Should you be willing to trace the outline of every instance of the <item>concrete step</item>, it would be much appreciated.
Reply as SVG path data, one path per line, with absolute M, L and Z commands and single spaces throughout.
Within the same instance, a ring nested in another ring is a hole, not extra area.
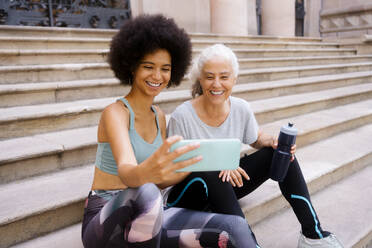
M 0 184 L 50 172 L 90 163 L 94 163 L 96 148 L 96 139 L 97 127 L 93 126 L 86 128 L 79 128 L 63 131 L 55 132 L 20 138 L 16 138 L 0 141 L 0 148 L 3 152 L 0 156 Z M 299 131 L 297 142 L 298 147 L 304 146 L 331 136 L 372 122 L 372 100 L 364 101 L 306 114 L 284 119 L 261 126 L 264 131 L 273 135 L 277 135 L 281 126 L 289 121 L 294 122 Z M 253 148 L 248 151 L 253 152 Z
M 355 55 L 351 56 L 326 56 L 304 57 L 298 57 L 266 58 L 243 58 L 239 59 L 239 63 L 240 69 L 266 68 L 275 67 L 301 66 L 314 65 L 338 64 L 349 63 L 368 62 L 372 60 L 372 55 Z
M 316 37 L 310 37 L 280 36 L 258 35 L 249 35 L 245 36 L 233 35 L 228 35 L 199 33 L 191 33 L 189 34 L 192 40 L 205 40 L 209 41 L 212 40 L 220 42 L 229 41 L 245 41 L 249 40 L 256 41 L 291 41 L 296 42 L 294 41 L 305 42 L 312 42 L 317 43 L 322 42 L 322 38 Z
M 69 102 L 4 108 L 0 108 L 0 139 L 4 139 L 37 134 L 41 132 L 50 132 L 67 129 L 96 125 L 98 121 L 100 114 L 104 107 L 115 101 L 115 98 L 102 98 L 98 99 L 84 100 Z M 361 84 L 315 92 L 284 96 L 267 99 L 259 100 L 251 102 L 252 107 L 255 111 L 257 119 L 259 123 L 265 123 L 288 117 L 345 104 L 368 99 L 372 96 L 372 83 Z M 178 105 L 190 98 L 190 92 L 185 90 L 163 92 L 156 97 L 155 103 L 159 105 L 165 113 L 170 113 Z M 234 91 L 234 94 L 244 98 L 244 94 Z
M 0 84 L 34 83 L 57 81 L 61 81 L 84 80 L 106 78 L 114 77 L 113 73 L 107 63 L 104 62 L 100 63 L 88 63 L 66 64 L 31 65 L 0 66 L 0 73 L 2 77 Z M 294 66 L 246 69 L 240 70 L 238 80 L 238 82 L 255 82 L 269 80 L 277 80 L 287 78 L 294 78 L 310 76 L 325 75 L 370 70 L 372 66 L 372 62 L 366 62 L 336 64 L 316 65 Z
M 0 84 L 0 96 L 2 100 L 0 103 L 0 107 L 7 107 L 51 103 L 62 102 L 103 97 L 120 96 L 128 92 L 129 88 L 120 84 L 118 80 L 114 78 L 107 79 L 85 80 L 58 82 L 47 82 L 27 84 Z M 368 82 L 372 82 L 372 72 L 366 71 L 364 72 L 358 72 L 308 77 L 293 79 L 286 79 L 273 81 L 243 84 L 239 84 L 234 87 L 233 91 L 240 95 L 244 94 L 246 100 L 254 100 L 285 95 L 314 91 Z M 186 79 L 177 87 L 166 88 L 165 91 L 182 90 L 190 91 L 191 87 L 191 83 Z
M 372 82 L 372 73 L 369 71 L 364 71 L 362 72 L 341 73 L 337 74 L 307 77 L 292 79 L 286 79 L 271 81 L 266 81 L 254 83 L 236 84 L 233 89 L 233 93 L 237 96 L 243 97 L 249 101 L 295 94 L 300 93 L 311 92 L 357 84 L 367 83 Z
M 109 49 L 87 49 L 76 49 L 72 50 L 60 49 L 0 49 L 0 66 L 19 65 L 31 65 L 54 64 L 86 63 L 93 63 L 106 62 Z M 291 57 L 286 57 L 283 55 L 282 57 L 264 58 L 243 58 L 239 59 L 240 68 L 255 68 L 270 67 L 293 66 L 309 65 L 332 64 L 363 62 L 370 61 L 371 59 L 371 55 L 358 55 L 336 56 L 327 56 Z
M 107 49 L 110 44 L 111 38 L 90 38 L 68 37 L 24 37 L 4 36 L 0 36 L 0 48 L 3 49 L 103 49 Z M 232 48 L 238 48 L 255 49 L 260 48 L 265 49 L 286 48 L 304 48 L 302 49 L 311 48 L 338 48 L 338 43 L 329 43 L 323 42 L 319 43 L 298 41 L 230 41 L 223 41 L 224 44 Z M 216 40 L 197 40 L 193 39 L 192 42 L 194 48 L 203 48 L 215 44 Z
M 111 38 L 85 38 L 63 37 L 22 37 L 4 36 L 0 36 L 0 49 L 67 49 L 71 50 L 82 49 L 108 49 L 110 45 Z
M 312 196 L 312 201 L 315 206 L 323 227 L 337 234 L 339 238 L 343 243 L 345 247 L 351 247 L 358 248 L 365 247 L 369 248 L 372 246 L 371 227 L 370 223 L 366 217 L 371 214 L 371 202 L 367 201 L 361 197 L 361 192 L 368 194 L 367 190 L 372 186 L 368 182 L 372 174 L 370 165 L 361 171 L 317 193 Z M 269 218 L 252 227 L 259 242 L 262 247 L 296 247 L 300 227 L 295 217 L 290 209 L 286 209 Z M 10 248 L 34 248 L 32 247 L 47 248 L 51 247 L 60 248 L 68 247 L 75 248 L 83 248 L 81 241 L 81 224 L 76 224 L 71 226 L 36 239 L 13 246 Z M 338 202 L 343 202 L 336 208 L 337 212 L 331 211 L 328 209 L 334 209 L 334 203 L 328 199 L 333 199 Z M 344 192 L 348 192 L 348 198 L 343 197 Z M 354 213 L 353 218 L 350 218 L 351 213 Z M 349 195 L 354 199 L 350 200 Z
M 44 27 L 18 26 L 0 25 L 0 36 L 30 37 L 73 37 L 96 38 L 110 38 L 116 34 L 117 30 L 101 29 L 72 28 L 54 27 Z M 203 39 L 205 40 L 228 41 L 243 41 L 247 40 L 264 41 L 292 41 L 315 42 L 317 43 L 322 41 L 322 39 L 317 37 L 302 37 L 270 36 L 252 35 L 244 36 L 228 35 L 224 35 L 204 33 L 190 33 L 190 38 L 199 40 Z
M 254 110 L 257 121 L 261 124 L 267 123 L 281 119 L 320 110 L 369 99 L 371 98 L 370 91 L 372 88 L 372 84 L 361 84 L 359 85 L 355 85 L 333 89 L 307 93 L 279 97 L 262 100 L 252 101 L 251 105 Z
M 29 105 L 62 102 L 86 99 L 119 96 L 124 95 L 129 92 L 129 87 L 123 85 L 115 78 L 71 81 L 59 82 L 49 82 L 26 84 L 0 84 L 0 96 L 2 100 L 0 103 L 0 107 L 5 107 Z
M 372 164 L 369 164 L 366 168 L 335 184 L 317 193 L 312 196 L 312 202 L 315 207 L 323 228 L 336 234 L 339 240 L 343 243 L 344 247 L 348 247 L 359 248 L 372 246 L 372 204 L 371 197 L 367 197 L 372 191 L 372 186 L 370 178 L 372 177 Z M 262 247 L 296 247 L 300 229 L 297 219 L 290 209 L 286 209 L 252 227 Z
M 72 37 L 77 38 L 75 37 L 92 38 L 110 38 L 117 33 L 118 30 L 102 29 L 75 28 L 53 27 L 40 27 L 22 26 L 4 25 L 0 25 L 0 36 L 7 37 L 7 36 L 20 37 Z
M 0 247 L 6 247 L 55 230 L 61 228 L 80 222 L 82 220 L 84 203 L 81 199 L 88 194 L 91 184 L 93 176 L 93 166 L 90 165 L 67 170 L 44 176 L 29 179 L 1 186 L 0 193 L 1 197 L 4 201 L 0 209 L 0 233 L 2 233 L 2 237 L 0 241 Z
M 0 226 L 2 233 L 6 233 L 7 239 L 2 241 L 8 245 L 26 240 L 31 237 L 36 237 L 48 232 L 67 226 L 65 221 L 61 223 L 58 219 L 51 221 L 54 216 L 50 216 L 51 209 L 59 216 L 74 216 L 75 221 L 71 219 L 72 224 L 80 221 L 82 216 L 82 205 L 90 186 L 93 167 L 87 166 L 63 171 L 50 175 L 33 178 L 8 184 L 0 190 L 0 196 L 6 199 L 7 204 L 0 207 Z M 367 161 L 372 162 L 372 148 L 368 145 L 371 141 L 368 135 L 372 129 L 372 125 L 368 125 L 357 129 L 351 132 L 341 134 L 325 141 L 318 142 L 309 148 L 305 147 L 298 150 L 297 157 L 306 159 L 301 162 L 304 174 L 310 186 L 310 190 L 314 193 L 314 188 L 319 186 L 314 186 L 316 182 L 323 187 L 333 183 L 341 178 L 345 177 L 353 172 L 366 166 L 365 161 L 361 162 L 361 157 L 367 157 Z M 247 204 L 252 203 L 252 199 L 259 200 L 266 197 L 266 202 L 260 201 L 260 212 L 270 212 L 274 208 L 280 209 L 275 202 L 275 191 L 272 186 L 268 188 L 265 184 L 253 193 L 240 201 L 245 212 L 247 211 Z M 359 144 L 363 145 L 363 149 L 349 149 L 354 142 L 350 142 L 350 147 L 337 149 L 334 148 L 339 146 L 339 142 L 346 139 L 352 141 L 359 140 Z M 19 225 L 28 230 L 27 234 L 17 235 L 12 235 L 18 232 Z M 69 181 L 69 185 L 61 189 L 60 185 L 66 180 L 67 177 Z M 345 154 L 345 150 L 349 152 L 347 158 L 340 158 L 340 154 Z M 17 200 L 10 201 L 14 195 L 18 195 Z M 72 207 L 78 204 L 79 200 L 81 209 Z M 317 151 L 317 158 L 313 158 L 314 150 Z M 33 194 L 30 192 L 40 192 L 40 194 Z M 266 217 L 262 213 L 260 218 Z M 266 209 L 269 204 L 271 209 Z M 272 201 L 268 204 L 267 201 Z M 320 180 L 324 182 L 319 183 Z M 250 220 L 248 215 L 247 219 Z
M 115 76 L 106 63 L 83 63 L 81 64 L 60 64 L 38 65 L 2 66 L 0 68 L 0 74 L 3 76 L 0 80 L 0 84 L 19 83 L 49 82 L 54 81 L 62 81 L 83 80 L 88 79 L 111 78 Z
M 233 41 L 229 40 L 231 41 L 226 41 L 220 42 L 229 47 L 235 49 L 241 48 L 250 49 L 257 49 L 261 48 L 272 49 L 276 49 L 281 48 L 279 49 L 287 48 L 285 49 L 304 48 L 339 48 L 339 43 L 321 42 L 315 43 L 317 42 L 295 41 Z M 216 43 L 216 40 L 203 40 L 192 39 L 193 48 L 199 48 L 203 49 L 204 48 L 212 45 Z
M 296 155 L 299 162 L 310 192 L 312 194 L 334 183 L 367 166 L 372 163 L 372 148 L 369 144 L 371 141 L 372 124 L 369 124 L 356 128 L 350 131 L 344 132 L 332 137 L 327 138 L 297 150 Z M 259 222 L 289 205 L 281 194 L 277 182 L 269 180 L 248 196 L 239 201 L 250 224 L 255 224 Z M 353 142 L 358 142 L 357 148 Z
M 73 50 L 57 49 L 35 49 L 31 50 L 21 49 L 0 49 L 0 66 L 19 65 L 37 65 L 50 64 L 91 63 L 99 63 L 106 62 L 109 49 L 77 49 Z
M 41 237 L 16 245 L 10 247 L 13 248 L 48 248 L 52 247 L 57 248 L 63 248 L 67 247 L 72 248 L 84 248 L 81 239 L 81 223 L 79 223 L 62 229 Z
M 253 82 L 277 80 L 289 78 L 297 78 L 314 76 L 323 75 L 329 75 L 343 73 L 363 71 L 367 71 L 371 70 L 372 66 L 372 62 L 362 62 L 358 63 L 339 64 L 319 65 L 293 66 L 284 67 L 264 68 L 246 69 L 240 70 L 238 80 L 239 83 L 244 82 Z
M 97 146 L 96 142 L 97 132 L 97 126 L 91 126 L 93 127 L 77 128 L 63 131 L 46 133 L 37 135 L 11 139 L 0 141 L 0 146 L 3 151 L 0 156 L 0 184 L 3 184 L 22 179 L 62 170 L 73 167 L 94 163 Z
M 285 57 L 302 57 L 323 56 L 339 56 L 356 55 L 356 49 L 350 48 L 348 49 L 330 48 L 306 49 L 297 49 L 233 49 L 235 53 L 238 58 L 254 58 Z M 193 56 L 194 56 L 200 53 L 202 49 L 195 48 L 193 51 Z

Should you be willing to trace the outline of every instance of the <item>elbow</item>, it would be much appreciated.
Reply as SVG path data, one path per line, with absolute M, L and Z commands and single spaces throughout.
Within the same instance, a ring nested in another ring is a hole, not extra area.
M 125 164 L 127 165 L 122 165 L 118 166 L 118 175 L 122 183 L 128 187 L 138 187 L 144 184 L 145 184 L 143 177 L 138 171 L 138 167 L 137 165 L 133 165 Z

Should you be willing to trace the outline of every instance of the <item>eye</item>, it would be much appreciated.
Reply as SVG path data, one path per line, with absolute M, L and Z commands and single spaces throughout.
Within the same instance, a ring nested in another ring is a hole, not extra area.
M 164 72 L 168 72 L 172 69 L 168 68 L 162 68 L 162 71 Z
M 148 65 L 146 65 L 142 66 L 146 69 L 147 69 L 151 70 L 153 67 Z
M 229 76 L 222 76 L 221 79 L 224 80 L 228 80 L 229 78 Z

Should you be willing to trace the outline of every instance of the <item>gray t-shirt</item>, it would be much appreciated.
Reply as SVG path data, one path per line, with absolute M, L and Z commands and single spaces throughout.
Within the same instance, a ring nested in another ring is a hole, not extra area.
M 242 99 L 230 96 L 230 104 L 231 102 L 230 112 L 226 120 L 218 127 L 209 126 L 200 120 L 195 110 L 192 106 L 191 101 L 187 101 L 177 107 L 170 117 L 167 129 L 168 136 L 176 135 L 180 135 L 184 137 L 184 139 L 200 139 L 223 138 L 239 138 L 243 144 L 253 144 L 257 139 L 258 129 L 258 125 L 253 113 L 248 102 Z

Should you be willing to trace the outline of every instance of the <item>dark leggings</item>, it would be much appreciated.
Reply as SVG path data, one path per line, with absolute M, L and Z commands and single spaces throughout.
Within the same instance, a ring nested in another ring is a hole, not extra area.
M 218 176 L 219 172 L 198 172 L 192 173 L 180 183 L 173 187 L 168 199 L 168 205 L 188 208 L 196 210 L 203 210 L 207 208 L 213 212 L 218 213 L 237 215 L 244 218 L 244 215 L 239 205 L 238 200 L 252 192 L 269 178 L 270 167 L 274 149 L 266 147 L 250 155 L 241 158 L 240 163 L 240 167 L 244 169 L 249 176 L 250 180 L 243 179 L 243 187 L 233 187 L 229 182 L 223 182 Z M 311 203 L 308 189 L 299 165 L 296 158 L 290 165 L 284 181 L 279 183 L 279 186 L 282 194 L 290 204 L 295 214 L 301 225 L 302 232 L 306 237 L 314 239 L 322 238 L 330 234 L 322 230 L 321 226 L 315 211 Z
M 139 247 L 143 248 L 162 247 L 238 247 L 258 247 L 251 231 L 244 218 L 234 215 L 229 215 L 209 213 L 178 208 L 170 208 L 163 211 L 162 201 L 162 197 L 158 188 L 153 184 L 146 184 L 138 188 L 130 188 L 113 194 L 110 200 L 98 196 L 89 194 L 84 212 L 84 216 L 82 228 L 82 239 L 85 248 L 128 247 Z

